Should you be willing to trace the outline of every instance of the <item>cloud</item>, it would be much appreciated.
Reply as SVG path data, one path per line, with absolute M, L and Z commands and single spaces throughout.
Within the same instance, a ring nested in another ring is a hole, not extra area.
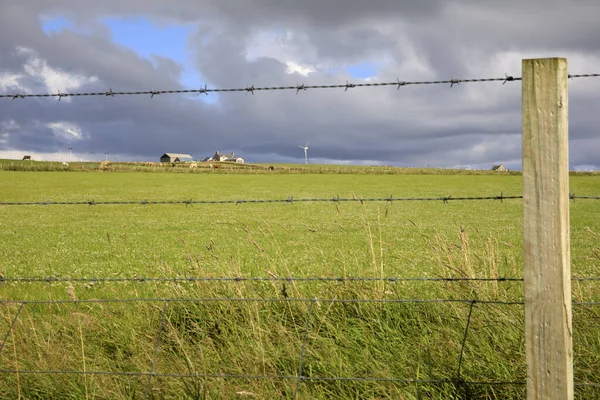
M 61 121 L 57 122 L 54 122 L 47 124 L 48 128 L 51 129 L 55 136 L 63 138 L 69 141 L 80 140 L 84 139 L 83 131 L 80 127 L 75 124 L 68 122 Z
M 362 2 L 307 0 L 292 3 L 275 0 L 182 0 L 168 7 L 158 0 L 52 1 L 27 0 L 3 4 L 0 20 L 0 93 L 44 93 L 60 91 L 152 90 L 183 89 L 182 82 L 193 87 L 242 88 L 252 86 L 287 86 L 418 80 L 519 76 L 522 58 L 566 56 L 570 73 L 595 72 L 600 58 L 600 24 L 600 5 L 596 0 L 528 2 L 512 0 L 482 4 L 471 0 L 414 2 L 391 0 Z M 517 81 L 453 85 L 430 85 L 323 90 L 296 91 L 189 95 L 132 96 L 61 99 L 1 99 L 0 123 L 14 122 L 18 128 L 3 131 L 0 143 L 4 151 L 27 150 L 53 155 L 76 143 L 78 153 L 103 159 L 104 151 L 152 160 L 168 151 L 210 156 L 215 150 L 234 151 L 249 160 L 271 162 L 280 160 L 303 162 L 303 155 L 296 146 L 310 140 L 312 160 L 376 164 L 455 166 L 517 163 L 521 155 L 521 87 Z M 596 111 L 600 105 L 600 79 L 576 79 L 569 81 L 570 147 L 572 165 L 597 165 L 600 148 Z M 177 32 L 177 54 L 167 51 L 168 41 L 123 38 L 149 29 L 164 26 Z M 64 21 L 48 35 L 48 18 Z M 108 21 L 121 21 L 119 30 L 104 23 Z M 136 31 L 136 21 L 146 21 Z
M 64 93 L 76 90 L 85 84 L 97 82 L 98 78 L 94 76 L 88 77 L 79 74 L 69 73 L 50 67 L 46 60 L 40 59 L 33 50 L 26 48 L 20 47 L 16 49 L 21 53 L 29 55 L 29 57 L 23 68 L 25 74 L 21 75 L 20 79 L 28 78 L 38 80 L 43 83 L 42 87 L 47 92 L 57 93 L 62 92 Z M 70 101 L 70 98 L 65 98 L 65 101 Z
M 314 67 L 300 65 L 293 62 L 288 62 L 286 63 L 287 67 L 287 72 L 290 74 L 297 73 L 304 76 L 308 76 L 310 73 L 315 71 Z
M 6 92 L 11 89 L 18 88 L 19 86 L 19 81 L 23 76 L 22 74 L 12 73 L 0 73 L 0 91 Z

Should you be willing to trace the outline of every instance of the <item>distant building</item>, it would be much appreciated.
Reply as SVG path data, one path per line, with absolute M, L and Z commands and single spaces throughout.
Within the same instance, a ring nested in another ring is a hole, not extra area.
M 206 161 L 227 162 L 244 163 L 244 162 L 243 158 L 239 157 L 235 157 L 234 153 L 233 152 L 229 154 L 222 154 L 218 151 L 217 150 L 214 156 L 213 156 L 208 160 Z
M 213 161 L 222 162 L 227 161 L 227 159 L 234 158 L 234 154 L 233 152 L 229 154 L 222 154 L 217 150 L 215 154 L 212 158 Z
M 494 171 L 498 171 L 502 172 L 506 171 L 506 168 L 501 164 L 497 165 L 494 165 L 491 170 Z
M 168 163 L 185 162 L 193 162 L 194 160 L 192 156 L 188 154 L 168 153 L 164 153 L 160 158 L 160 162 Z

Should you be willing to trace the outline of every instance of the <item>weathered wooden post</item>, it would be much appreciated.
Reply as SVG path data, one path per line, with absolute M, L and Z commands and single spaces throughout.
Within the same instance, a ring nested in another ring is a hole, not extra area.
M 524 282 L 527 374 L 527 399 L 553 399 L 568 400 L 573 399 L 573 371 L 569 215 L 568 112 L 568 81 L 567 60 L 563 58 L 522 60 L 523 193 L 524 231 L 524 259 L 525 263 Z

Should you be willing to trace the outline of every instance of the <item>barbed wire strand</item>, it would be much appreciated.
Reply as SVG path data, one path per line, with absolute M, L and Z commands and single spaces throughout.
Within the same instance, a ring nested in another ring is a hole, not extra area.
M 571 201 L 572 200 L 579 199 L 588 199 L 599 200 L 600 198 L 600 196 L 570 196 Z
M 469 304 L 474 301 L 480 304 L 503 305 L 524 305 L 522 301 L 479 300 L 475 299 L 366 299 L 368 298 L 356 299 L 318 298 L 294 298 L 290 297 L 284 298 L 216 298 L 150 298 L 102 299 L 78 299 L 74 300 L 70 299 L 48 300 L 17 300 L 1 299 L 0 304 L 52 305 L 71 304 L 87 304 L 126 303 L 160 303 L 164 302 L 173 303 L 192 303 L 215 302 L 249 302 L 270 303 L 277 302 L 300 303 L 318 302 L 321 303 L 340 303 L 345 304 L 356 303 L 373 303 L 388 304 L 411 303 L 444 303 Z
M 594 301 L 590 301 L 586 302 L 572 302 L 572 305 L 589 306 L 596 306 L 600 305 L 600 302 Z
M 164 302 L 173 303 L 191 303 L 214 302 L 249 302 L 270 303 L 277 302 L 300 303 L 308 303 L 314 301 L 321 303 L 326 303 L 357 304 L 364 303 L 397 304 L 409 303 L 422 304 L 444 303 L 465 304 L 471 304 L 473 301 L 480 305 L 524 305 L 524 301 L 477 300 L 479 299 L 371 299 L 363 298 L 359 299 L 307 298 L 230 298 L 224 297 L 222 298 L 133 298 L 117 299 L 113 298 L 105 299 L 79 299 L 75 300 L 69 299 L 50 300 L 0 299 L 0 304 L 50 305 L 75 304 L 106 304 L 115 303 L 119 304 L 128 303 L 160 303 Z M 572 302 L 571 305 L 585 306 L 600 305 L 600 301 L 589 301 L 585 302 Z
M 442 196 L 438 197 L 395 197 L 362 198 L 358 197 L 344 198 L 339 197 L 325 198 L 299 198 L 289 197 L 286 199 L 242 199 L 220 200 L 177 200 L 155 201 L 144 200 L 140 201 L 97 201 L 93 200 L 81 201 L 48 201 L 26 202 L 0 202 L 0 206 L 46 205 L 86 205 L 90 206 L 99 205 L 163 205 L 182 204 L 186 205 L 207 204 L 234 204 L 257 203 L 284 203 L 319 202 L 331 202 L 335 203 L 348 202 L 386 202 L 409 201 L 441 201 L 445 203 L 452 201 L 502 200 L 522 199 L 522 196 L 505 196 L 501 194 L 497 196 L 465 197 Z
M 345 90 L 364 87 L 376 87 L 395 86 L 398 91 L 401 87 L 415 85 L 435 85 L 448 84 L 452 87 L 461 83 L 502 82 L 503 85 L 508 82 L 522 81 L 522 77 L 517 77 L 505 75 L 505 77 L 493 78 L 482 78 L 460 79 L 421 81 L 401 81 L 399 78 L 394 81 L 381 82 L 351 83 L 347 81 L 345 84 L 307 85 L 303 84 L 280 86 L 272 86 L 256 87 L 253 85 L 242 88 L 220 88 L 209 89 L 206 84 L 204 88 L 190 89 L 153 90 L 137 91 L 113 91 L 111 87 L 108 91 L 65 93 L 60 92 L 54 93 L 24 93 L 0 94 L 0 98 L 22 99 L 29 98 L 57 98 L 59 102 L 62 98 L 75 97 L 100 96 L 106 98 L 119 96 L 148 95 L 152 98 L 155 96 L 163 94 L 200 94 L 242 92 L 249 93 L 254 95 L 254 92 L 265 91 L 295 91 L 297 95 L 302 91 L 306 91 L 310 89 L 343 89 Z M 569 74 L 567 78 L 581 78 L 600 77 L 600 74 Z
M 163 373 L 140 372 L 128 371 L 88 371 L 64 370 L 32 370 L 0 369 L 0 373 L 40 375 L 81 375 L 85 374 L 89 375 L 110 376 L 145 376 L 152 375 L 159 378 L 183 378 L 206 379 L 243 379 L 266 380 L 297 380 L 299 376 L 287 375 L 260 375 L 238 374 L 185 374 Z M 366 377 L 317 377 L 305 376 L 303 379 L 307 381 L 346 381 L 369 382 L 385 382 L 409 384 L 455 384 L 456 380 L 446 379 L 414 379 L 392 378 Z M 463 384 L 483 386 L 499 386 L 503 385 L 512 386 L 522 386 L 526 385 L 526 381 L 462 381 Z M 574 384 L 577 387 L 600 387 L 600 383 L 578 382 Z
M 583 78 L 596 77 L 600 77 L 600 74 L 568 74 L 568 77 L 569 79 L 574 78 Z
M 164 277 L 80 277 L 18 277 L 14 278 L 3 276 L 0 279 L 0 283 L 122 283 L 152 283 L 215 282 L 304 282 L 333 282 L 342 283 L 365 282 L 387 282 L 392 283 L 415 282 L 438 282 L 442 283 L 459 282 L 523 282 L 524 278 L 512 277 L 500 277 L 496 278 L 478 277 L 469 278 L 465 277 Z M 600 282 L 600 277 L 572 277 L 571 282 Z
M 204 204 L 231 204 L 284 203 L 290 203 L 288 204 L 307 202 L 315 203 L 324 202 L 340 203 L 347 202 L 365 203 L 366 202 L 388 202 L 421 201 L 441 201 L 446 204 L 452 201 L 487 201 L 491 200 L 498 201 L 524 199 L 522 195 L 508 196 L 501 194 L 498 196 L 489 196 L 455 197 L 451 196 L 429 197 L 402 197 L 354 198 L 343 198 L 339 197 L 327 198 L 302 198 L 296 199 L 292 197 L 285 199 L 243 199 L 221 200 L 176 200 L 154 201 L 145 200 L 139 201 L 97 201 L 93 200 L 81 201 L 48 201 L 26 202 L 0 202 L 0 206 L 27 206 L 72 205 L 85 205 L 89 206 L 104 205 L 183 205 L 190 206 Z M 600 196 L 579 196 L 571 195 L 569 199 L 574 200 L 579 199 L 600 200 Z
M 298 380 L 299 376 L 289 375 L 260 375 L 238 374 L 185 374 L 163 373 L 140 372 L 130 371 L 92 371 L 62 370 L 28 370 L 0 369 L 0 373 L 54 375 L 54 374 L 73 375 L 80 375 L 85 374 L 92 375 L 125 376 L 146 376 L 151 375 L 158 378 L 184 378 L 207 379 L 230 379 L 281 380 Z M 368 377 L 316 377 L 306 376 L 302 378 L 307 381 L 347 381 L 370 382 L 388 382 L 410 384 L 452 384 L 456 381 L 449 379 L 424 379 L 420 380 L 414 379 L 392 378 Z M 472 385 L 512 385 L 516 386 L 525 385 L 525 382 L 517 381 L 473 381 L 464 383 Z
M 452 87 L 457 84 L 464 83 L 487 82 L 500 81 L 504 83 L 508 82 L 519 81 L 521 77 L 506 76 L 502 78 L 459 79 L 422 81 L 401 81 L 399 80 L 387 82 L 351 83 L 348 81 L 344 84 L 307 85 L 303 84 L 283 86 L 272 86 L 256 87 L 253 85 L 242 88 L 220 88 L 209 89 L 206 84 L 204 88 L 194 89 L 183 89 L 132 91 L 113 91 L 111 87 L 108 91 L 65 93 L 24 93 L 0 94 L 0 98 L 22 99 L 35 97 L 40 98 L 56 98 L 60 99 L 71 97 L 100 96 L 107 98 L 112 97 L 128 95 L 148 95 L 152 98 L 157 95 L 166 94 L 200 94 L 219 93 L 242 92 L 254 94 L 254 92 L 263 91 L 296 91 L 296 95 L 301 91 L 306 91 L 310 89 L 344 89 L 345 92 L 349 89 L 363 87 L 375 87 L 394 86 L 398 89 L 404 86 L 415 85 L 427 85 L 448 84 Z

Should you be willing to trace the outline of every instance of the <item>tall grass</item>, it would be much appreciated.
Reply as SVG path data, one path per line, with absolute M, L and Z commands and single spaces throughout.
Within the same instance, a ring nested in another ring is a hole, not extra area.
M 368 303 L 335 303 L 324 299 L 463 299 L 513 301 L 522 301 L 522 285 L 518 282 L 454 282 L 450 283 L 360 282 L 298 284 L 286 286 L 276 283 L 198 283 L 157 284 L 141 289 L 137 283 L 88 287 L 69 283 L 60 297 L 73 300 L 71 305 L 27 305 L 7 341 L 14 353 L 2 352 L 1 369 L 148 372 L 152 366 L 162 310 L 162 303 L 110 304 L 76 303 L 82 298 L 167 297 L 187 299 L 211 298 L 284 299 L 286 297 L 314 299 L 309 332 L 305 328 L 310 306 L 309 302 L 214 301 L 169 303 L 166 308 L 156 364 L 157 374 L 246 376 L 242 378 L 153 378 L 150 386 L 152 394 L 158 398 L 291 398 L 298 384 L 299 398 L 323 399 L 372 398 L 524 398 L 524 387 L 520 385 L 462 385 L 460 381 L 524 382 L 525 374 L 522 305 L 475 305 L 466 338 L 460 376 L 456 376 L 470 304 Z M 143 398 L 148 387 L 148 376 L 62 375 L 34 375 L 2 374 L 1 398 Z M 514 259 L 502 257 L 496 238 L 462 229 L 451 238 L 439 233 L 425 239 L 442 277 L 480 277 L 519 276 L 519 268 Z M 600 351 L 594 310 L 578 308 L 574 314 L 576 360 L 578 380 L 597 380 Z M 251 379 L 252 376 L 297 376 L 302 345 L 305 335 L 307 339 L 303 363 L 304 376 L 315 378 L 368 378 L 420 380 L 457 380 L 455 384 L 413 384 L 370 381 L 299 381 L 292 379 Z M 380 256 L 383 251 L 379 235 L 365 226 L 365 240 L 373 250 L 373 276 L 386 275 Z M 17 306 L 5 305 L 0 309 L 5 323 L 11 322 Z M 578 389 L 580 399 L 591 393 Z

